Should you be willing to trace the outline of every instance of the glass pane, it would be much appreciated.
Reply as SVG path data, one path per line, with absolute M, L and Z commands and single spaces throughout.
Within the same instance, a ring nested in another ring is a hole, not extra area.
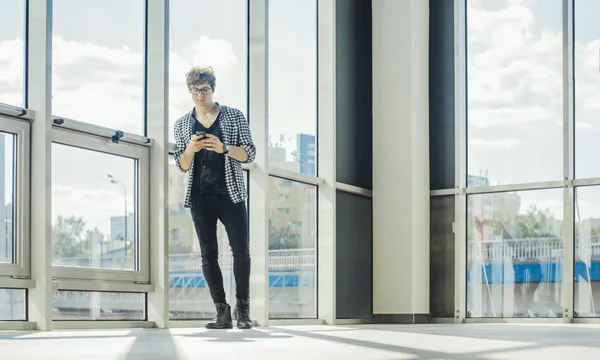
M 118 129 L 128 132 L 143 135 L 145 131 L 143 112 L 144 86 L 144 46 L 145 0 L 53 0 L 52 107 L 53 114 L 101 126 Z
M 273 0 L 268 2 L 269 35 L 268 40 L 268 85 L 269 99 L 268 103 L 269 125 L 269 161 L 272 166 L 298 172 L 307 175 L 316 176 L 317 149 L 316 144 L 317 106 L 317 0 Z
M 24 85 L 25 81 L 24 74 L 25 60 L 24 62 L 25 44 L 25 0 L 4 0 L 0 2 L 0 102 L 14 106 L 25 107 L 24 98 Z
M 468 196 L 467 233 L 468 244 L 467 261 L 467 317 L 562 317 L 562 298 L 561 294 L 563 237 L 562 233 L 563 189 L 525 191 L 474 195 Z
M 509 1 L 503 0 L 488 0 L 484 1 L 468 0 L 467 5 L 467 77 L 468 161 L 469 186 L 509 184 L 556 180 L 562 179 L 563 109 L 562 0 Z
M 317 314 L 316 248 L 317 238 L 316 232 L 317 200 L 315 186 L 274 177 L 270 177 L 269 192 L 269 284 L 270 318 L 315 318 Z
M 15 255 L 14 220 L 15 181 L 14 176 L 15 143 L 16 139 L 16 135 L 0 132 L 0 263 L 13 263 L 16 259 Z
M 26 289 L 6 289 L 0 288 L 0 321 L 27 321 L 26 304 Z
M 146 319 L 146 294 L 142 293 L 102 292 L 72 291 L 60 290 L 53 296 L 52 308 L 52 315 L 54 321 L 69 320 L 126 320 L 133 321 L 137 320 L 142 321 Z
M 575 194 L 575 217 L 574 222 L 575 230 L 575 250 L 574 254 L 575 258 L 574 281 L 574 317 L 596 317 L 600 315 L 600 209 L 598 206 L 598 200 L 600 197 L 600 187 L 581 187 L 576 189 Z
M 170 163 L 169 174 L 169 283 L 170 319 L 207 319 L 215 316 L 215 308 L 202 271 L 201 254 L 199 242 L 189 209 L 184 208 L 184 200 L 186 191 L 187 175 L 179 171 L 175 166 L 173 157 L 169 156 Z M 233 258 L 227 234 L 223 225 L 219 220 L 217 224 L 217 233 L 219 253 L 219 264 L 223 275 L 224 285 L 227 301 L 231 304 L 235 304 L 235 281 L 233 271 Z M 243 175 L 247 176 L 245 170 Z
M 178 0 L 170 2 L 170 25 L 169 44 L 170 48 L 169 69 L 169 140 L 174 143 L 173 127 L 177 119 L 193 109 L 194 103 L 186 85 L 185 73 L 193 66 L 210 66 L 215 70 L 216 88 L 213 99 L 221 104 L 236 108 L 247 115 L 247 67 L 248 49 L 247 0 Z M 194 29 L 190 30 L 190 24 L 200 24 Z M 207 14 L 228 14 L 225 16 L 213 16 Z
M 575 110 L 575 174 L 577 178 L 600 177 L 600 172 L 595 157 L 588 155 L 600 152 L 600 145 L 597 140 L 600 135 L 600 108 L 598 101 L 600 97 L 600 84 L 599 69 L 600 65 L 599 54 L 600 24 L 597 20 L 597 15 L 600 10 L 600 3 L 596 0 L 574 0 L 574 32 L 575 52 L 574 56 L 575 98 L 574 102 Z
M 138 247 L 137 220 L 138 215 L 136 187 L 137 160 L 54 143 L 52 147 L 52 211 L 53 265 L 92 268 L 134 270 L 138 268 L 136 259 Z
M 455 196 L 437 196 L 430 199 L 430 292 L 430 308 L 433 317 L 453 317 L 455 306 L 454 299 L 455 289 L 455 237 L 453 224 L 455 220 Z

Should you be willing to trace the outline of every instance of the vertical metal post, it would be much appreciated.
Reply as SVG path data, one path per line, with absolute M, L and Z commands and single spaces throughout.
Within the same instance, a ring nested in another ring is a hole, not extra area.
M 168 91 L 169 67 L 168 63 L 169 45 L 169 0 L 147 0 L 146 15 L 146 90 L 145 108 L 147 136 L 154 139 L 154 144 L 150 151 L 150 213 L 150 280 L 155 289 L 148 296 L 148 320 L 155 322 L 156 327 L 163 328 L 169 327 L 169 261 L 168 188 L 168 179 L 169 173 L 168 158 L 169 148 Z
M 29 25 L 27 43 L 28 50 L 27 75 L 28 82 L 27 107 L 36 112 L 36 118 L 32 125 L 31 158 L 31 198 L 36 204 L 31 209 L 31 276 L 36 284 L 35 288 L 28 290 L 29 320 L 35 322 L 38 330 L 50 330 L 52 326 L 52 259 L 51 194 L 51 144 L 50 140 L 52 95 L 51 77 L 52 71 L 52 0 L 29 0 L 27 17 Z
M 462 189 L 467 188 L 467 101 L 466 46 L 466 25 L 467 17 L 465 0 L 454 0 L 454 44 L 455 54 L 454 59 L 455 77 L 455 187 L 457 191 L 455 198 L 455 309 L 454 319 L 458 323 L 463 322 L 467 315 L 467 227 L 467 195 Z
M 252 261 L 250 285 L 251 309 L 251 315 L 254 321 L 260 326 L 268 325 L 269 312 L 268 251 L 268 201 L 269 191 L 268 152 L 268 75 L 267 71 L 268 33 L 268 0 L 248 0 L 249 58 L 248 78 L 249 114 L 248 118 L 253 138 L 257 151 L 255 166 L 249 172 L 249 206 L 250 252 Z
M 336 43 L 335 39 L 336 35 L 336 0 L 318 0 L 317 5 L 318 53 L 318 122 L 317 126 L 318 162 L 318 177 L 324 180 L 318 187 L 318 212 L 317 263 L 317 316 L 328 324 L 335 324 L 336 316 L 336 141 L 335 137 L 336 115 Z
M 573 0 L 563 0 L 563 9 L 562 13 L 563 25 L 563 122 L 563 171 L 564 177 L 563 200 L 563 211 L 564 215 L 563 230 L 562 282 L 563 322 L 570 323 L 573 316 L 574 278 L 574 190 L 573 186 L 574 172 L 574 75 L 573 61 L 574 57 L 573 28 Z M 557 278 L 557 285 L 561 282 Z

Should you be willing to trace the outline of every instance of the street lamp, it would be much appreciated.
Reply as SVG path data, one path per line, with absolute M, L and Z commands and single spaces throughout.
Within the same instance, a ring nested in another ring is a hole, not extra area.
M 111 183 L 122 186 L 124 193 L 124 208 L 125 212 L 124 225 L 125 229 L 124 230 L 124 250 L 125 262 L 127 259 L 127 254 L 128 232 L 128 221 L 127 198 L 127 190 L 125 184 L 124 184 L 112 175 L 108 173 L 108 179 L 109 177 Z

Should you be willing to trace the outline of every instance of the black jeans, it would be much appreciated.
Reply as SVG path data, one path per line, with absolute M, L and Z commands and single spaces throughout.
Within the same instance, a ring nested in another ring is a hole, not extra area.
M 226 298 L 222 273 L 218 261 L 217 221 L 220 220 L 225 227 L 234 259 L 234 274 L 236 286 L 236 299 L 249 301 L 250 256 L 249 251 L 248 220 L 245 202 L 233 203 L 228 195 L 221 195 L 203 194 L 197 196 L 197 199 L 191 209 L 192 218 L 200 244 L 203 274 L 208 286 L 214 303 L 226 303 Z

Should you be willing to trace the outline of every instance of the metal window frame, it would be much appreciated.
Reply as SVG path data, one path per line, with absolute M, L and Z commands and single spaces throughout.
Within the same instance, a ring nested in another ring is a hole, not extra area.
M 8 118 L 0 115 L 0 132 L 8 133 L 15 136 L 13 159 L 13 194 L 15 202 L 11 199 L 13 206 L 13 253 L 16 253 L 16 258 L 13 259 L 13 263 L 0 263 L 0 275 L 20 278 L 30 278 L 31 274 L 30 269 L 30 250 L 31 246 L 30 229 L 30 194 L 29 190 L 30 186 L 30 143 L 31 123 L 27 120 L 17 120 Z
M 135 186 L 136 212 L 138 234 L 136 251 L 139 266 L 138 270 L 124 270 L 58 266 L 52 265 L 52 274 L 54 278 L 69 279 L 108 280 L 128 282 L 149 282 L 149 215 L 149 198 L 150 158 L 149 149 L 143 146 L 121 143 L 117 144 L 102 138 L 90 136 L 75 131 L 53 128 L 50 133 L 49 140 L 52 144 L 57 144 L 76 147 L 86 150 L 104 153 L 109 155 L 126 157 L 136 160 L 136 182 Z M 52 161 L 60 161 L 60 159 L 52 159 Z

